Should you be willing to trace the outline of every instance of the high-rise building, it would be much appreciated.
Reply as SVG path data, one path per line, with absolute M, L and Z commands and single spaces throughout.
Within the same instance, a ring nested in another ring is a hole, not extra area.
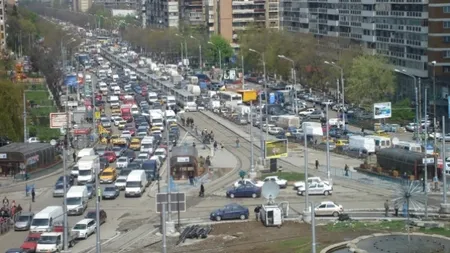
M 72 0 L 73 7 L 72 5 L 73 11 L 80 12 L 87 12 L 92 5 L 92 0 Z
M 178 0 L 147 0 L 146 4 L 147 24 L 151 27 L 163 28 L 172 27 L 179 27 L 180 23 L 180 15 L 179 10 L 180 8 Z
M 2 50 L 6 49 L 6 15 L 5 6 L 5 2 L 4 0 L 0 0 L 0 49 Z
M 123 1 L 111 0 L 96 0 L 93 2 L 97 5 L 99 5 L 103 6 L 108 9 L 120 9 L 141 11 L 141 0 L 127 0 Z

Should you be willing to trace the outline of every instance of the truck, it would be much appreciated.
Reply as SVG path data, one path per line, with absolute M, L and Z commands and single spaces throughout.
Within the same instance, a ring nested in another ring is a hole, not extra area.
M 302 130 L 309 136 L 323 136 L 323 131 L 322 126 L 320 122 L 303 122 L 302 125 Z
M 351 149 L 359 150 L 362 152 L 366 152 L 367 154 L 371 154 L 375 153 L 376 149 L 375 143 L 374 139 L 356 135 L 354 136 L 350 136 L 349 139 L 349 143 L 348 147 Z
M 121 105 L 121 117 L 128 122 L 132 122 L 133 118 L 132 116 L 131 109 L 132 105 L 130 104 L 123 104 L 125 105 Z
M 96 178 L 96 173 L 99 173 L 99 157 L 96 155 L 89 155 L 91 156 L 86 156 L 81 158 L 78 162 L 78 176 L 77 181 L 78 185 L 81 185 L 95 182 Z
M 285 129 L 290 128 L 299 128 L 300 126 L 300 121 L 299 117 L 295 116 L 287 115 L 282 115 L 281 117 L 280 115 L 276 123 L 277 126 Z
M 167 96 L 166 102 L 167 100 L 167 105 L 172 108 L 172 107 L 176 105 L 176 100 L 175 96 Z
M 242 98 L 242 102 L 244 103 L 248 103 L 252 101 L 256 101 L 258 97 L 258 92 L 255 90 L 238 90 L 237 93 L 241 94 Z
M 47 233 L 42 233 L 37 243 L 36 248 L 36 253 L 46 253 L 50 252 L 53 253 L 60 252 L 64 250 L 64 239 L 63 232 L 45 232 Z M 67 243 L 69 247 L 72 247 L 75 243 L 76 238 L 78 237 L 78 233 L 70 231 L 68 233 L 67 239 Z
M 70 215 L 79 215 L 83 214 L 86 209 L 87 209 L 88 205 L 89 196 L 87 186 L 83 185 L 84 186 L 72 186 L 69 190 L 66 195 L 67 209 L 67 214 Z
M 166 110 L 165 114 L 167 123 L 168 123 L 169 126 L 170 124 L 171 123 L 177 123 L 177 120 L 175 112 L 172 110 Z

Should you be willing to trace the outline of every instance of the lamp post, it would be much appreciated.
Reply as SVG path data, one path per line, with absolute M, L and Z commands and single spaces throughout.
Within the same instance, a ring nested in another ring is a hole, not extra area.
M 282 59 L 286 60 L 290 62 L 291 62 L 292 66 L 293 77 L 294 85 L 294 94 L 295 104 L 294 102 L 295 108 L 295 112 L 297 116 L 298 114 L 297 97 L 297 93 L 295 89 L 296 85 L 296 75 L 295 64 L 294 60 L 291 59 L 283 55 L 278 55 L 279 58 Z
M 415 96 L 415 102 L 416 106 L 415 107 L 415 118 L 416 124 L 414 129 L 415 133 L 415 136 L 419 139 L 419 143 L 421 138 L 419 134 L 419 124 L 420 126 L 419 119 L 419 109 L 418 94 L 417 79 L 415 76 L 408 73 L 407 73 L 405 69 L 401 70 L 397 69 L 395 69 L 395 72 L 405 75 L 409 77 L 413 78 L 414 82 Z
M 265 104 L 265 112 L 266 116 L 265 117 L 265 122 L 266 128 L 265 137 L 263 134 L 263 127 L 260 127 L 261 135 L 261 157 L 262 161 L 265 161 L 265 142 L 268 138 L 268 99 L 267 88 L 266 75 L 266 71 L 265 54 L 251 48 L 250 47 L 249 51 L 260 55 L 263 65 L 263 78 L 264 84 Z M 261 125 L 263 121 L 262 112 L 262 100 L 260 95 L 260 123 Z
M 188 58 L 187 49 L 187 45 L 186 41 L 183 36 L 180 35 L 180 34 L 176 34 L 174 35 L 183 39 L 183 41 L 180 42 L 181 50 L 181 56 L 182 64 L 185 65 L 186 65 L 184 61 L 183 54 L 184 52 L 184 56 L 187 60 Z M 184 41 L 184 44 L 183 42 Z
M 438 153 L 437 152 L 437 142 L 436 133 L 437 135 L 436 127 L 437 123 L 436 106 L 436 81 L 435 68 L 437 63 L 436 61 L 432 61 L 430 64 L 433 68 L 433 121 L 435 138 L 434 139 L 434 154 Z M 437 160 L 437 156 L 435 156 L 434 163 L 434 176 L 437 180 L 438 179 Z M 445 140 L 445 136 L 443 136 L 443 140 Z M 444 162 L 443 160 L 443 164 L 445 164 Z M 445 177 L 445 173 L 444 173 L 444 177 Z M 425 124 L 427 124 L 426 121 Z M 445 172 L 445 170 L 443 170 L 444 172 Z
M 212 45 L 217 48 L 215 49 L 218 51 L 219 57 L 219 66 L 221 73 L 222 71 L 222 57 L 220 48 L 215 44 L 210 41 L 208 41 L 208 44 Z M 220 80 L 222 80 L 222 75 L 223 77 L 222 73 L 220 76 Z
M 345 130 L 346 128 L 346 116 L 345 99 L 345 92 L 344 79 L 344 75 L 343 68 L 333 62 L 324 61 L 325 64 L 330 65 L 340 70 L 340 77 L 342 93 L 342 101 L 343 111 L 342 109 L 343 115 L 343 124 Z M 339 97 L 338 100 L 339 102 Z
M 201 41 L 193 36 L 191 34 L 190 38 L 196 40 L 199 44 L 199 67 L 201 71 L 203 67 L 202 58 L 202 50 Z

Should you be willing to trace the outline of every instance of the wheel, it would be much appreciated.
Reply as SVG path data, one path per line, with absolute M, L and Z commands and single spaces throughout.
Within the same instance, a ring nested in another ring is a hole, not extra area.
M 337 217 L 339 216 L 339 213 L 337 212 L 333 212 L 332 216 Z
M 230 198 L 234 198 L 235 197 L 234 194 L 230 194 Z
M 72 247 L 73 245 L 74 244 L 70 241 L 68 244 L 68 247 Z
M 328 190 L 327 192 L 326 190 L 324 193 L 325 196 L 328 196 L 329 194 Z
M 256 198 L 257 197 L 256 193 L 253 193 L 252 196 L 252 198 Z
M 240 214 L 240 219 L 243 220 L 247 219 L 246 218 L 246 216 L 242 214 L 241 216 Z
M 298 194 L 302 196 L 304 195 L 304 192 L 302 191 Z
M 221 221 L 221 216 L 216 216 L 216 221 Z

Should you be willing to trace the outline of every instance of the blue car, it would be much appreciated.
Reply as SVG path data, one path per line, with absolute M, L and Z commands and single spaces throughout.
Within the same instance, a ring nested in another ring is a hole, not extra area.
M 74 178 L 69 175 L 65 175 L 66 179 L 66 183 L 71 186 L 72 186 L 74 182 Z M 64 176 L 60 176 L 57 181 L 56 180 L 55 186 L 58 185 L 62 184 L 63 185 L 64 180 Z
M 214 210 L 210 215 L 210 219 L 213 220 L 218 221 L 222 220 L 239 219 L 243 220 L 248 219 L 249 215 L 249 210 L 248 208 L 241 205 L 235 203 L 231 203 L 231 204 L 226 205 L 221 209 Z
M 251 185 L 241 185 L 237 187 L 231 189 L 226 192 L 227 197 L 233 198 L 238 197 L 251 197 L 253 198 L 260 197 L 261 193 L 261 188 Z

